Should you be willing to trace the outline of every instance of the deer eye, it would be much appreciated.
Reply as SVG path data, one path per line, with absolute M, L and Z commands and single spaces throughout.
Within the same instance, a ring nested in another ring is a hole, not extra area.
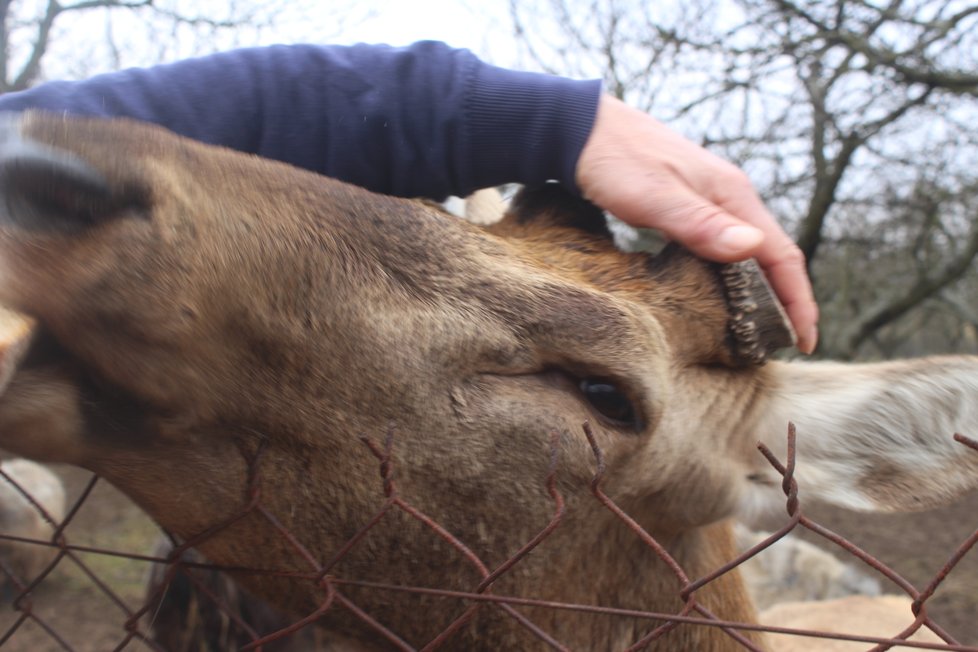
M 579 389 L 592 408 L 613 425 L 641 430 L 642 425 L 638 417 L 638 413 L 629 397 L 614 383 L 605 379 L 584 378 L 579 383 Z

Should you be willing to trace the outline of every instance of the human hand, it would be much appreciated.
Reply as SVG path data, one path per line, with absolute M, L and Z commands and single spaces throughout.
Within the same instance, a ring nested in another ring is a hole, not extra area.
M 798 349 L 810 354 L 816 346 L 818 312 L 802 252 L 766 209 L 745 174 L 737 168 L 674 132 L 658 121 L 606 94 L 601 98 L 594 127 L 577 163 L 577 184 L 586 198 L 632 226 L 658 229 L 696 254 L 715 261 L 728 262 L 755 257 L 783 305 L 798 335 Z

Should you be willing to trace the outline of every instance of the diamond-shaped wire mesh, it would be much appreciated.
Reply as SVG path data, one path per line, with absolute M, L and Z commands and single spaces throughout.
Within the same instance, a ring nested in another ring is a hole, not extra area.
M 662 545 L 601 490 L 606 471 L 602 452 L 587 425 L 583 426 L 598 468 L 591 482 L 591 494 L 664 562 L 674 576 L 682 608 L 675 613 L 658 613 L 600 605 L 569 604 L 493 593 L 494 582 L 514 569 L 560 527 L 567 509 L 555 479 L 560 464 L 556 433 L 552 434 L 549 473 L 542 481 L 553 504 L 551 521 L 506 561 L 492 568 L 452 533 L 452 524 L 434 522 L 410 496 L 400 495 L 394 476 L 394 430 L 388 432 L 382 444 L 363 438 L 380 467 L 377 511 L 363 515 L 363 528 L 330 556 L 315 555 L 263 505 L 259 488 L 262 452 L 249 459 L 250 473 L 242 509 L 200 535 L 186 542 L 166 541 L 149 553 L 126 551 L 110 542 L 81 543 L 68 539 L 73 523 L 94 498 L 100 480 L 92 476 L 62 519 L 56 519 L 29 491 L 0 469 L 0 475 L 48 525 L 51 536 L 41 539 L 0 531 L 0 541 L 12 550 L 38 554 L 42 562 L 29 574 L 8 560 L 0 561 L 12 610 L 0 622 L 0 645 L 13 650 L 58 650 L 145 649 L 175 652 L 210 650 L 316 650 L 325 644 L 314 623 L 330 610 L 344 610 L 364 623 L 383 646 L 403 650 L 417 649 L 383 624 L 383 614 L 370 614 L 351 597 L 358 589 L 438 596 L 459 601 L 459 614 L 419 650 L 456 649 L 452 638 L 482 610 L 500 610 L 528 631 L 547 649 L 569 649 L 525 614 L 527 607 L 557 610 L 568 619 L 582 613 L 647 620 L 648 629 L 625 649 L 641 650 L 680 627 L 716 627 L 745 649 L 758 649 L 742 635 L 747 630 L 792 633 L 810 638 L 857 641 L 867 649 L 887 649 L 902 641 L 902 649 L 978 650 L 958 642 L 927 615 L 927 602 L 978 541 L 978 529 L 951 552 L 943 566 L 919 589 L 876 557 L 804 515 L 794 477 L 795 433 L 789 428 L 787 460 L 781 461 L 762 446 L 761 451 L 783 478 L 788 520 L 768 538 L 704 577 L 690 577 Z M 790 629 L 722 621 L 696 599 L 698 591 L 799 528 L 829 541 L 897 586 L 913 601 L 914 622 L 891 639 Z M 304 573 L 288 573 L 319 588 L 319 607 L 307 614 L 287 615 L 241 591 L 236 582 L 200 556 L 193 547 L 248 515 L 265 519 L 308 567 Z M 420 523 L 472 568 L 480 579 L 467 591 L 379 583 L 334 573 L 341 561 L 371 536 L 373 528 L 396 513 Z M 89 618 L 105 623 L 117 623 L 117 637 L 92 639 L 74 616 L 45 609 L 40 595 L 49 591 L 70 591 L 84 585 L 84 595 L 93 596 Z M 114 565 L 123 562 L 143 567 L 139 582 L 119 583 Z M 921 627 L 934 632 L 944 643 L 906 642 Z M 978 451 L 978 442 L 956 434 L 958 443 Z

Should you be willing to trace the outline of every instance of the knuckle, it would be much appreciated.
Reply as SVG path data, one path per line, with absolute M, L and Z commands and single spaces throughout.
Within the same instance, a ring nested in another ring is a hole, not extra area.
M 747 173 L 731 164 L 727 163 L 728 168 L 724 171 L 727 177 L 727 182 L 734 187 L 742 190 L 747 189 L 753 190 L 753 184 Z
M 675 222 L 681 223 L 684 231 L 688 233 L 688 242 L 698 244 L 705 243 L 717 237 L 722 230 L 731 224 L 731 219 L 728 213 L 718 206 L 707 203 L 701 203 L 688 206 L 683 209 L 677 209 L 675 216 Z
M 781 252 L 781 257 L 785 264 L 795 267 L 800 267 L 804 268 L 806 265 L 806 256 L 798 245 L 792 241 L 789 240 Z
M 740 168 L 725 160 L 721 160 L 718 164 L 718 168 L 713 176 L 715 182 L 717 187 L 736 192 L 753 191 L 753 185 L 748 175 Z

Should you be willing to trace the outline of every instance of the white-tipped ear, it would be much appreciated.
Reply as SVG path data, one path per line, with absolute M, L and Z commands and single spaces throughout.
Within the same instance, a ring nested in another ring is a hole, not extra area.
M 757 431 L 758 438 L 784 461 L 788 421 L 795 423 L 797 436 L 796 478 L 802 498 L 817 498 L 853 509 L 873 511 L 911 511 L 939 506 L 978 486 L 978 452 L 954 439 L 956 433 L 978 439 L 978 357 L 934 357 L 930 358 L 864 365 L 831 363 L 778 363 L 770 365 L 772 385 Z M 772 469 L 756 479 L 755 485 L 781 482 Z
M 478 190 L 464 199 L 464 217 L 473 224 L 486 225 L 493 224 L 501 220 L 507 209 L 507 203 L 497 188 L 486 188 Z

